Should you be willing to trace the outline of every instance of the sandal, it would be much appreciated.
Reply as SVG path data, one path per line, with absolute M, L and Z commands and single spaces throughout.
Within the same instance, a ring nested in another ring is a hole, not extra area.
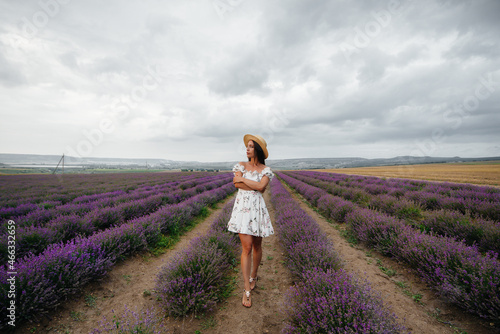
M 254 278 L 253 278 L 250 276 L 249 280 L 250 284 L 254 282 L 255 282 L 253 289 L 252 287 L 251 290 L 252 290 L 256 288 L 257 286 L 258 276 L 257 276 Z
M 246 302 L 249 303 L 250 303 L 248 306 L 243 303 L 243 302 L 242 300 L 242 305 L 248 308 L 250 308 L 251 307 L 251 301 L 250 296 L 251 290 L 248 291 L 244 289 L 244 295 L 246 298 Z

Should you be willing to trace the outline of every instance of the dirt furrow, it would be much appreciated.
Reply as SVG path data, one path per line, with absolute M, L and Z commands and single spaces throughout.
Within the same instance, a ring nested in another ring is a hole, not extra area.
M 361 245 L 352 245 L 340 234 L 344 226 L 337 223 L 337 228 L 311 207 L 303 197 L 285 184 L 286 187 L 304 210 L 317 221 L 321 228 L 333 242 L 336 250 L 345 263 L 345 269 L 370 282 L 372 289 L 380 293 L 386 305 L 390 307 L 404 325 L 413 333 L 437 334 L 450 333 L 461 333 L 465 331 L 470 334 L 475 333 L 482 334 L 491 332 L 488 324 L 481 324 L 481 320 L 442 300 L 431 291 L 430 287 L 425 284 L 406 267 L 397 262 Z M 413 299 L 421 297 L 419 303 Z M 389 269 L 390 276 L 386 275 Z
M 273 333 L 277 334 L 281 332 L 283 322 L 283 318 L 280 311 L 283 300 L 284 293 L 293 283 L 292 275 L 284 265 L 284 257 L 275 235 L 263 239 L 263 255 L 261 265 L 259 269 L 257 288 L 252 293 L 252 304 L 251 308 L 245 308 L 241 303 L 244 288 L 240 270 L 234 275 L 238 286 L 231 297 L 226 300 L 212 316 L 213 327 L 202 331 L 202 333 Z M 264 197 L 272 222 L 276 221 L 273 207 L 270 201 L 270 196 L 269 191 L 265 191 Z

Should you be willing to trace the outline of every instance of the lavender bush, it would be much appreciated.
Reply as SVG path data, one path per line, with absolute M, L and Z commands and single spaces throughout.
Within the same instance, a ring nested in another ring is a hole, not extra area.
M 220 301 L 229 281 L 229 269 L 235 265 L 239 246 L 238 238 L 236 234 L 227 231 L 226 224 L 230 217 L 234 201 L 225 204 L 224 209 L 214 222 L 206 235 L 194 239 L 186 250 L 178 254 L 173 260 L 163 267 L 157 277 L 156 294 L 161 300 L 162 305 L 171 316 L 184 316 L 190 313 L 202 313 L 212 310 L 218 301 Z
M 285 174 L 277 173 L 280 177 L 309 201 L 317 207 L 326 217 L 331 218 L 339 222 L 343 222 L 346 214 L 352 211 L 355 206 L 352 202 L 344 200 L 338 197 L 333 197 L 324 190 L 316 187 L 312 187 L 304 182 L 300 181 Z
M 481 252 L 485 252 L 500 253 L 500 223 L 484 220 L 479 218 L 475 219 L 467 215 L 452 211 L 442 210 L 437 211 L 426 212 L 421 220 L 416 223 L 422 231 L 431 232 L 445 236 L 450 236 L 462 241 L 469 246 L 476 245 Z
M 291 272 L 300 279 L 301 275 L 310 270 L 318 270 L 325 271 L 329 269 L 339 269 L 341 266 L 341 262 L 330 241 L 311 217 L 299 207 L 286 190 L 280 183 L 273 182 L 271 190 L 272 192 L 272 202 L 275 208 L 276 219 L 275 223 L 278 237 L 285 251 L 285 255 L 286 263 Z
M 469 312 L 478 315 L 500 325 L 500 265 L 497 254 L 482 256 L 475 247 L 466 246 L 462 243 L 457 243 L 453 238 L 440 237 L 424 234 L 407 228 L 402 230 L 395 242 L 394 256 L 407 263 L 419 273 L 423 279 L 431 285 L 438 293 Z
M 112 262 L 100 245 L 95 244 L 88 240 L 80 242 L 73 241 L 65 245 L 53 245 L 49 247 L 43 256 L 26 257 L 17 263 L 16 288 L 16 322 L 19 323 L 30 319 L 35 315 L 39 316 L 47 312 L 47 310 L 58 305 L 63 298 L 76 292 L 91 280 L 103 276 L 111 266 Z M 8 287 L 7 283 L 8 273 L 3 267 L 0 271 L 0 290 L 3 296 L 7 296 Z M 7 298 L 2 298 L 2 321 L 1 325 L 5 326 L 7 321 L 6 314 L 7 305 L 9 301 Z
M 206 239 L 196 241 L 196 248 L 192 247 L 188 251 L 177 257 L 168 265 L 163 269 L 158 279 L 160 282 L 156 288 L 161 299 L 161 303 L 171 316 L 183 316 L 191 312 L 198 313 L 202 313 L 212 310 L 219 299 L 220 290 L 227 282 L 224 277 L 231 265 L 231 261 L 217 245 L 210 242 Z
M 359 208 L 346 216 L 347 229 L 359 240 L 387 255 L 393 254 L 397 252 L 397 245 L 394 244 L 399 235 L 404 228 L 412 229 L 396 218 L 391 216 L 368 209 Z
M 396 322 L 394 316 L 387 311 L 380 297 L 372 291 L 367 283 L 359 281 L 342 270 L 312 271 L 308 272 L 303 275 L 304 280 L 286 292 L 284 306 L 284 313 L 287 319 L 282 333 L 378 333 L 400 333 L 406 330 Z

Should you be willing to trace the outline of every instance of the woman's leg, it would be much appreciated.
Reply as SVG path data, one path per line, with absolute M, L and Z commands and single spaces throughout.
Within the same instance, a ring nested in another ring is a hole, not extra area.
M 258 270 L 262 257 L 262 237 L 259 237 L 253 236 L 252 240 L 253 256 L 253 266 L 250 277 L 251 276 L 253 278 L 257 278 L 257 274 Z M 252 281 L 250 288 L 252 289 L 254 288 L 256 283 Z
M 244 284 L 244 288 L 246 291 L 250 291 L 250 283 L 249 281 L 251 265 L 252 241 L 253 236 L 243 234 L 239 234 L 240 239 L 242 247 L 241 262 L 241 267 L 243 276 Z M 248 307 L 251 306 L 251 302 L 244 294 L 242 301 L 243 305 Z

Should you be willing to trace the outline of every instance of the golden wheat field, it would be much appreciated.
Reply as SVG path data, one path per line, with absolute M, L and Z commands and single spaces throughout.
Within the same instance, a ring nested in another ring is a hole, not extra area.
M 333 169 L 326 169 L 323 171 L 336 173 L 375 176 L 382 177 L 420 179 L 434 181 L 444 181 L 462 183 L 468 183 L 486 185 L 500 186 L 500 161 L 489 161 L 491 162 L 469 163 L 453 163 L 431 164 L 414 165 L 386 166 L 351 168 Z

